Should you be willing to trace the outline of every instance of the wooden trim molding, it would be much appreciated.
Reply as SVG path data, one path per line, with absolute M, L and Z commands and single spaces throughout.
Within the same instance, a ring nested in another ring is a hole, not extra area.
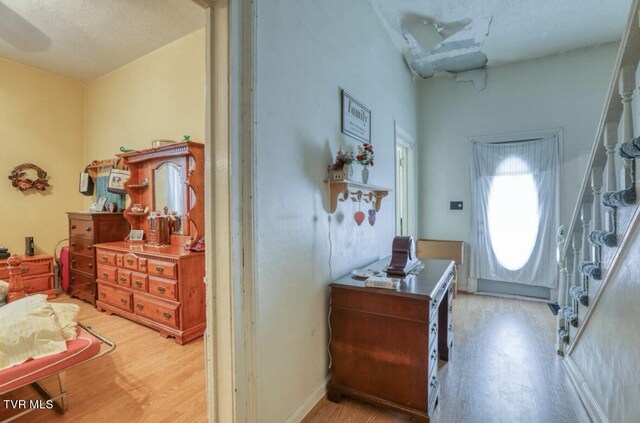
M 592 422 L 599 423 L 609 423 L 608 419 L 593 393 L 590 389 L 583 375 L 571 357 L 566 357 L 563 361 L 563 363 L 571 381 L 575 388 Z

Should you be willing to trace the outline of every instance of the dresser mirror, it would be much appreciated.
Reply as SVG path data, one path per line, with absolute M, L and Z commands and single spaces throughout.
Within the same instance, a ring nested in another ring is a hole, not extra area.
M 164 162 L 154 170 L 153 178 L 154 180 L 153 187 L 154 191 L 153 196 L 154 201 L 153 210 L 160 212 L 165 212 L 169 215 L 174 217 L 172 223 L 172 233 L 178 235 L 183 235 L 183 227 L 182 223 L 183 217 L 186 211 L 186 185 L 182 176 L 184 173 L 182 167 L 170 162 Z

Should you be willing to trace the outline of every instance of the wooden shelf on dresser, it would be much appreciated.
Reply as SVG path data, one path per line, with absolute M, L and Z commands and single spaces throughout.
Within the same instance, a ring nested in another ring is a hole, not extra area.
M 153 246 L 123 242 L 115 242 L 96 245 L 98 299 L 96 303 L 98 310 L 124 317 L 157 330 L 165 337 L 174 337 L 177 343 L 183 344 L 203 335 L 205 328 L 205 316 L 204 253 L 190 251 L 178 246 Z
M 403 279 L 396 289 L 366 288 L 364 282 L 348 275 L 330 284 L 330 329 L 331 379 L 328 385 L 327 398 L 337 403 L 343 395 L 406 414 L 418 421 L 429 421 L 439 397 L 438 359 L 448 360 L 453 341 L 452 314 L 452 295 L 453 260 L 423 260 L 425 267 L 418 275 L 409 275 Z M 379 271 L 390 262 L 387 258 L 366 267 Z
M 53 262 L 53 256 L 42 254 L 31 256 L 21 255 L 22 261 L 20 265 L 22 269 L 22 283 L 27 294 L 46 294 L 48 298 L 52 298 L 56 296 L 56 291 L 54 285 Z M 6 258 L 0 261 L 0 280 L 9 281 L 9 270 Z
M 110 213 L 68 212 L 70 264 L 70 277 L 68 294 L 95 305 L 96 299 L 96 264 L 93 246 L 98 243 L 123 240 L 129 232 L 129 224 L 124 218 L 122 213 Z
M 330 199 L 330 213 L 334 213 L 337 208 L 338 201 L 345 201 L 349 199 L 356 201 L 364 200 L 373 203 L 375 210 L 379 211 L 381 206 L 382 198 L 387 196 L 391 189 L 347 180 L 340 181 L 332 180 L 328 180 Z

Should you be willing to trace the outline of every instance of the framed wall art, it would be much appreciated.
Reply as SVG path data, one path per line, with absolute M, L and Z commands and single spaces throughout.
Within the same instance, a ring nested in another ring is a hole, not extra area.
M 365 107 L 351 96 L 345 90 L 341 90 L 341 107 L 342 111 L 341 124 L 342 133 L 364 142 L 371 143 L 371 111 Z

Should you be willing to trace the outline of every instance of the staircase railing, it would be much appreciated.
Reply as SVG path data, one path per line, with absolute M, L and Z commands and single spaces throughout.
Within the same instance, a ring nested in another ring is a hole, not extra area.
M 640 60 L 640 26 L 638 11 L 639 0 L 633 0 L 628 22 L 620 44 L 614 70 L 588 164 L 579 193 L 574 212 L 558 257 L 559 273 L 558 303 L 560 307 L 557 322 L 557 352 L 563 356 L 574 341 L 580 327 L 590 312 L 589 307 L 606 277 L 607 272 L 617 257 L 615 251 L 626 230 L 628 220 L 622 228 L 620 221 L 621 209 L 636 205 L 635 161 L 640 155 L 640 137 L 636 138 L 633 121 L 634 95 L 637 91 L 636 74 Z M 605 186 L 602 194 L 603 182 Z

